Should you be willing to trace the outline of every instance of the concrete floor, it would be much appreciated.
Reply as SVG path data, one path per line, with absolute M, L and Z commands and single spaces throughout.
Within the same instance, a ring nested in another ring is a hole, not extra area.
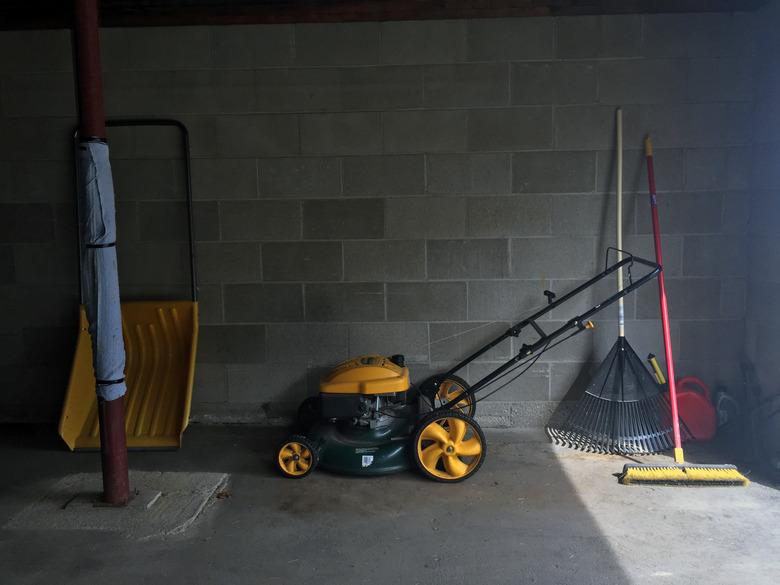
M 488 432 L 489 456 L 479 473 L 467 483 L 453 485 L 436 484 L 411 473 L 381 478 L 346 478 L 319 472 L 302 481 L 283 480 L 270 468 L 271 451 L 283 431 L 248 427 L 195 427 L 188 429 L 181 452 L 131 453 L 133 469 L 229 472 L 231 497 L 217 500 L 182 536 L 140 542 L 109 532 L 0 530 L 0 582 L 17 585 L 38 583 L 185 584 L 404 584 L 648 584 L 655 583 L 776 585 L 780 571 L 780 490 L 759 480 L 747 488 L 623 487 L 612 474 L 620 470 L 625 459 L 587 455 L 553 447 L 539 434 L 499 431 Z M 97 454 L 68 454 L 50 430 L 9 427 L 0 430 L 0 458 L 5 468 L 0 480 L 0 526 L 63 475 L 98 470 Z

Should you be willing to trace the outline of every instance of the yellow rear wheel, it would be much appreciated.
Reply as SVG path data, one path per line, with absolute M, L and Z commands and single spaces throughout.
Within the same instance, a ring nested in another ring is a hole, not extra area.
M 282 443 L 277 452 L 277 464 L 280 471 L 285 477 L 292 478 L 300 478 L 304 477 L 313 471 L 317 464 L 318 460 L 316 451 L 314 447 L 306 437 L 299 435 L 295 435 L 290 437 Z
M 469 389 L 469 385 L 463 380 L 454 376 L 445 379 L 440 383 L 439 388 L 435 396 L 435 406 L 439 407 L 456 398 Z M 473 394 L 466 394 L 463 398 L 450 407 L 470 416 L 473 417 L 476 409 L 476 405 Z
M 465 480 L 474 474 L 483 463 L 486 453 L 486 443 L 484 435 L 478 423 L 468 415 L 456 410 L 433 412 L 419 422 L 414 434 L 412 448 L 414 459 L 419 469 L 425 476 L 437 481 L 454 483 Z

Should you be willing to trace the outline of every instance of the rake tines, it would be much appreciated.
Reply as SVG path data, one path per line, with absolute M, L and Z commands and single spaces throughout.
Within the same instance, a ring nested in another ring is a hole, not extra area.
M 660 452 L 673 447 L 671 410 L 663 389 L 653 378 L 624 337 L 619 337 L 573 410 L 561 424 L 550 423 L 545 429 L 554 443 L 578 450 L 595 453 L 631 455 L 644 455 Z

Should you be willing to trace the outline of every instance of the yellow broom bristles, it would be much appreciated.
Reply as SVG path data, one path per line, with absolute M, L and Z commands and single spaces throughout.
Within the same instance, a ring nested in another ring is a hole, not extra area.
M 734 467 L 670 465 L 661 465 L 657 466 L 644 465 L 640 466 L 626 466 L 620 477 L 620 483 L 627 485 L 636 484 L 676 484 L 699 485 L 734 485 L 745 486 L 749 485 L 750 481 Z

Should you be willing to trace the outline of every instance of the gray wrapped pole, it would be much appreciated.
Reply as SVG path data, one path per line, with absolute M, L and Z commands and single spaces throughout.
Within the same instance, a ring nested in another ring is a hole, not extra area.
M 125 353 L 122 330 L 116 248 L 115 201 L 108 146 L 104 141 L 93 140 L 80 143 L 78 147 L 79 199 L 79 215 L 82 243 L 82 264 L 81 279 L 83 298 L 92 342 L 94 370 L 97 385 L 96 391 L 100 399 L 112 401 L 126 394 L 126 384 L 124 379 Z

